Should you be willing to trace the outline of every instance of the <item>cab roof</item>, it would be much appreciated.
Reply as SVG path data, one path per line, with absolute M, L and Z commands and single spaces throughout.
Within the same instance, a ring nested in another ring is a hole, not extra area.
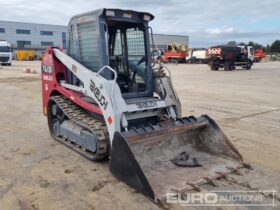
M 70 23 L 72 19 L 75 19 L 84 16 L 90 15 L 94 15 L 106 17 L 113 17 L 107 14 L 109 13 L 106 14 L 106 11 L 111 12 L 111 15 L 113 11 L 114 13 L 114 14 L 118 15 L 122 14 L 122 17 L 129 14 L 134 18 L 132 19 L 137 18 L 143 20 L 144 16 L 146 15 L 150 17 L 150 19 L 145 21 L 149 21 L 148 22 L 154 19 L 154 16 L 150 13 L 146 12 L 142 12 L 131 10 L 116 9 L 112 8 L 102 8 L 100 9 L 99 9 L 84 13 L 73 16 L 70 21 Z

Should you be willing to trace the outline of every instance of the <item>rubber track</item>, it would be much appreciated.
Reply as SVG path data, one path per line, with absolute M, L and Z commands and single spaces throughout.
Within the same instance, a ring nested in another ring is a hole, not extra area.
M 61 138 L 54 137 L 61 142 L 65 144 L 67 143 L 67 146 L 70 147 L 76 151 L 77 151 L 89 159 L 95 161 L 107 159 L 109 155 L 110 147 L 109 135 L 108 134 L 106 124 L 102 121 L 94 118 L 84 111 L 81 107 L 77 105 L 69 99 L 62 95 L 58 95 L 56 96 L 52 96 L 49 100 L 53 100 L 56 104 L 63 112 L 67 118 L 79 126 L 84 128 L 90 131 L 96 136 L 97 140 L 97 151 L 94 153 L 87 150 L 83 150 L 76 147 L 79 146 L 72 142 L 71 143 L 67 142 Z

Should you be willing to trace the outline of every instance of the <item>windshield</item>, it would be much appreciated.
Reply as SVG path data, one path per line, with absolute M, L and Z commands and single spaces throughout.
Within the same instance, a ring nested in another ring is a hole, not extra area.
M 0 46 L 0 52 L 11 52 L 11 48 L 7 46 Z

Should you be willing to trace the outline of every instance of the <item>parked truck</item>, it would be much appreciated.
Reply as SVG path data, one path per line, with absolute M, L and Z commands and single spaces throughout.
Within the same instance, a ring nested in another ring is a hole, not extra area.
M 0 40 L 0 64 L 5 65 L 11 65 L 12 59 L 12 54 L 11 45 L 6 41 L 2 40 L 1 42 Z
M 186 62 L 188 63 L 192 63 L 201 64 L 208 63 L 209 61 L 208 57 L 207 56 L 207 50 L 205 49 L 192 49 L 188 51 L 188 56 L 186 58 Z
M 181 63 L 185 63 L 186 61 L 188 47 L 186 45 L 182 44 L 180 44 L 172 42 L 171 44 L 166 47 L 168 48 L 163 51 L 163 55 L 161 57 L 162 62 L 167 63 L 176 63 L 174 64 Z
M 241 68 L 249 70 L 253 64 L 254 58 L 254 50 L 252 46 L 237 46 L 219 45 L 221 46 L 216 46 L 208 48 L 207 53 L 207 57 L 210 59 L 209 66 L 211 70 L 216 71 L 220 69 L 218 68 L 224 68 L 224 70 L 229 71 L 234 69 L 238 66 L 243 67 Z

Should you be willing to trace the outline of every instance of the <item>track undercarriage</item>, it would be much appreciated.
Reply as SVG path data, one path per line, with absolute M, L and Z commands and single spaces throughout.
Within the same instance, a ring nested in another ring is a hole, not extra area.
M 58 95 L 50 98 L 49 103 L 49 109 L 51 110 L 48 114 L 48 122 L 50 131 L 53 138 L 81 154 L 87 158 L 91 160 L 100 160 L 107 159 L 109 155 L 110 147 L 110 143 L 105 123 L 101 120 L 96 119 L 91 116 L 80 107 L 64 96 Z

